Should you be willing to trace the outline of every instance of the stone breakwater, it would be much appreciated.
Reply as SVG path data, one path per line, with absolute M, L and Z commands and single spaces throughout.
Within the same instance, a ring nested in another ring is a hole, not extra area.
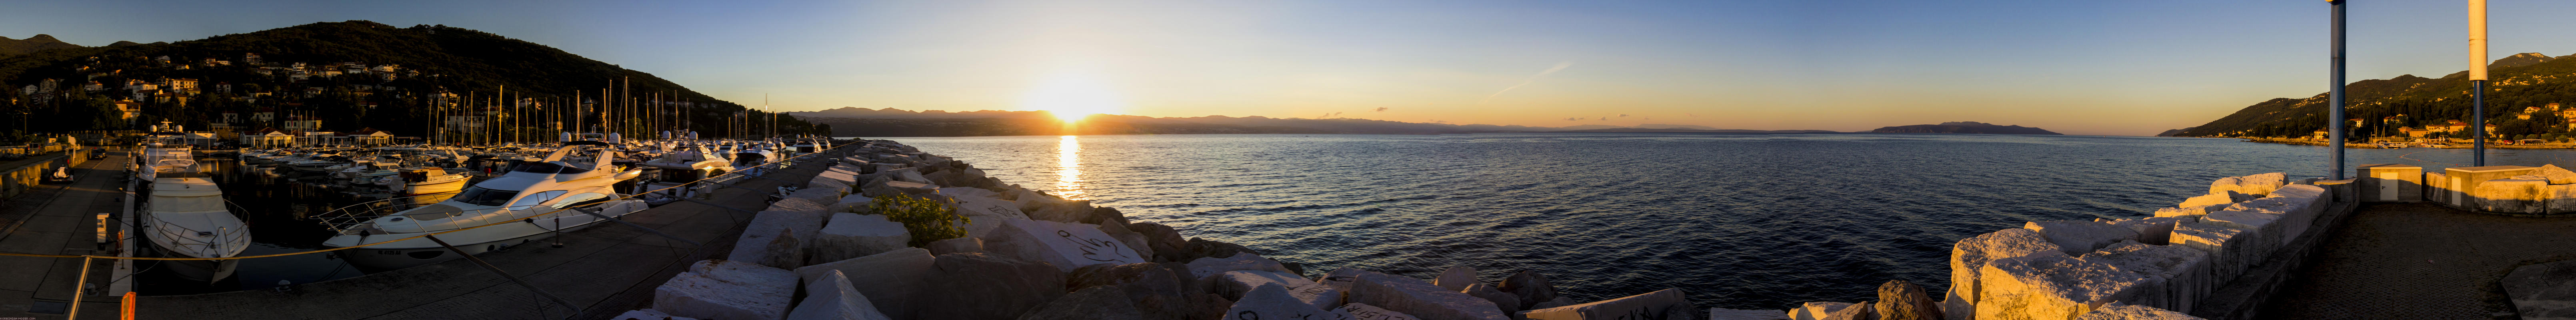
M 655 290 L 650 308 L 627 312 L 616 319 L 1659 319 L 2197 319 L 2187 314 L 2225 286 L 2296 242 L 2336 198 L 2339 181 L 2287 180 L 2279 173 L 2219 179 L 2209 193 L 2145 217 L 2113 220 L 2039 221 L 1958 241 L 1952 256 L 1950 291 L 1937 293 L 1899 280 L 1879 286 L 1875 302 L 1810 302 L 1790 310 L 1698 309 L 1676 288 L 1581 303 L 1558 295 L 1545 274 L 1519 269 L 1496 283 L 1482 283 L 1476 269 L 1454 266 L 1427 280 L 1343 267 L 1313 275 L 1298 264 L 1271 260 L 1244 246 L 1183 236 L 1175 228 L 1148 222 L 1131 222 L 1116 209 L 1097 207 L 990 178 L 970 164 L 884 140 L 864 140 L 834 156 L 825 172 L 773 203 L 747 224 L 725 259 L 699 261 Z M 904 225 L 863 209 L 875 198 L 900 194 L 934 199 L 970 218 L 965 236 L 913 246 Z

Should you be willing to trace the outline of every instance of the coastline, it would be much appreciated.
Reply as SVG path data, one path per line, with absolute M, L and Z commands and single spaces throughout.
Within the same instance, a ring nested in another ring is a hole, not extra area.
M 2447 145 L 2431 146 L 2412 146 L 2400 148 L 2384 148 L 2374 144 L 2360 143 L 2346 143 L 2345 148 L 2372 149 L 2436 148 L 2441 149 L 2469 149 L 2472 142 L 2464 140 L 2450 141 Z M 2263 138 L 2229 138 L 2247 142 L 2295 145 L 2326 146 L 2326 142 L 2301 139 Z M 2497 140 L 2490 140 L 2486 148 L 2493 149 L 2576 149 L 2576 144 L 2558 144 L 2508 145 L 2496 144 Z
M 1062 199 L 986 176 L 972 165 L 886 140 L 863 140 L 855 153 L 837 160 L 804 189 L 790 193 L 755 218 L 726 259 L 701 261 L 657 289 L 652 307 L 628 315 L 699 317 L 732 314 L 786 315 L 820 305 L 837 314 L 902 319 L 964 318 L 1075 319 L 1093 318 L 1214 319 L 1226 314 L 1303 315 L 1397 314 L 1429 319 L 1539 319 L 1553 313 L 1669 315 L 1677 319 L 1824 319 L 1836 314 L 1875 312 L 1949 315 L 1948 319 L 2009 318 L 2005 313 L 2041 312 L 2057 320 L 2106 311 L 2179 316 L 2209 312 L 2228 315 L 2264 299 L 2295 265 L 2263 262 L 2302 255 L 2314 246 L 2311 235 L 2351 208 L 2343 181 L 2289 180 L 2280 173 L 2219 179 L 2207 194 L 2144 217 L 2110 220 L 2031 221 L 2024 226 L 1961 239 L 1953 249 L 1950 287 L 1937 293 L 1897 280 L 1880 286 L 1877 303 L 1808 302 L 1788 310 L 1739 310 L 1695 307 L 1677 287 L 1587 303 L 1559 297 L 1545 275 L 1518 269 L 1498 283 L 1481 282 L 1476 269 L 1452 266 L 1428 281 L 1346 267 L 1319 273 L 1261 256 L 1256 248 L 1183 236 L 1182 231 L 1150 222 L 1130 222 L 1115 209 Z M 915 247 L 899 244 L 901 226 L 848 210 L 874 197 L 898 194 L 946 199 L 972 219 L 966 236 Z M 761 300 L 718 299 L 748 291 Z M 838 303 L 817 296 L 872 297 Z M 792 298 L 799 282 L 807 294 L 801 303 Z M 774 279 L 747 283 L 723 279 Z

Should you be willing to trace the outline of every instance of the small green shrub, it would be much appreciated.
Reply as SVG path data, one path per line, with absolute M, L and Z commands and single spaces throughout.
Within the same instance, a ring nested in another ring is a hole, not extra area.
M 933 241 L 962 237 L 966 234 L 964 226 L 971 222 L 970 218 L 957 213 L 953 206 L 934 200 L 902 194 L 874 198 L 871 204 L 864 208 L 854 208 L 853 213 L 884 215 L 894 222 L 902 223 L 911 235 L 910 246 L 921 247 Z

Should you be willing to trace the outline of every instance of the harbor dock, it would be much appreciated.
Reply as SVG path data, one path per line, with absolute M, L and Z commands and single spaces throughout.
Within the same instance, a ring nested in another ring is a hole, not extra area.
M 78 179 L 68 184 L 43 184 L 28 188 L 23 193 L 0 202 L 0 252 L 40 254 L 89 254 L 104 248 L 99 245 L 99 215 L 123 211 L 125 179 L 122 165 L 128 161 L 121 152 L 113 152 L 104 159 L 82 162 L 72 167 Z M 81 259 L 0 256 L 0 317 L 54 319 L 66 316 L 83 264 Z M 82 313 L 102 316 L 115 314 L 117 295 L 106 292 L 114 262 L 94 260 L 88 270 L 92 285 L 82 303 Z M 58 161 L 70 152 L 23 161 Z M 26 163 L 10 163 L 9 167 L 21 167 Z M 110 225 L 106 231 L 117 232 L 117 226 Z
M 725 256 L 744 225 L 773 198 L 757 190 L 776 190 L 792 181 L 807 181 L 827 167 L 820 162 L 767 172 L 765 178 L 745 178 L 733 184 L 741 188 L 711 188 L 701 202 L 675 202 L 623 216 L 626 221 L 703 245 L 686 243 L 624 225 L 606 223 L 557 235 L 562 247 L 551 247 L 542 241 L 475 256 L 545 292 L 541 294 L 465 259 L 374 273 L 360 277 L 283 286 L 277 289 L 166 296 L 138 296 L 131 307 L 136 319 L 492 319 L 559 318 L 602 319 L 649 304 L 654 288 L 681 271 L 691 262 Z M 0 252 L 27 254 L 105 254 L 116 245 L 95 243 L 100 214 L 124 212 L 124 155 L 120 152 L 75 167 L 80 179 L 71 184 L 44 184 L 8 201 L 0 216 Z M 67 316 L 83 262 L 80 258 L 0 256 L 0 287 L 0 318 L 62 319 Z M 96 259 L 91 262 L 78 318 L 95 319 L 115 318 L 122 306 L 120 293 L 106 290 L 131 288 L 131 284 L 110 285 L 133 272 L 115 272 L 116 260 Z

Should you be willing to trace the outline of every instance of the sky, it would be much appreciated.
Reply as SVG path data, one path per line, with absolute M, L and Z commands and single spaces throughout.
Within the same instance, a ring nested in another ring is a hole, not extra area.
M 801 111 L 848 107 L 962 111 L 1047 109 L 1043 102 L 1069 90 L 1111 113 L 1166 117 L 1206 116 L 1341 117 L 1400 121 L 1544 126 L 1678 124 L 1723 128 L 1861 131 L 1884 126 L 1970 121 L 2039 127 L 2067 134 L 2146 135 L 2205 123 L 2263 99 L 2312 96 L 2327 90 L 2328 3 L 2312 0 L 2024 1 L 858 1 L 152 1 L 86 0 L 14 3 L 0 17 L 0 36 L 47 34 L 80 45 L 186 40 L 324 21 L 367 20 L 398 26 L 445 24 L 522 39 L 660 76 L 719 98 L 756 106 L 765 94 L 776 110 Z M 2467 68 L 2465 1 L 2375 1 L 2349 4 L 2349 80 L 2450 74 Z M 2560 24 L 2576 1 L 2498 0 L 2490 3 L 2492 58 L 2519 53 L 2576 54 L 2576 35 Z

